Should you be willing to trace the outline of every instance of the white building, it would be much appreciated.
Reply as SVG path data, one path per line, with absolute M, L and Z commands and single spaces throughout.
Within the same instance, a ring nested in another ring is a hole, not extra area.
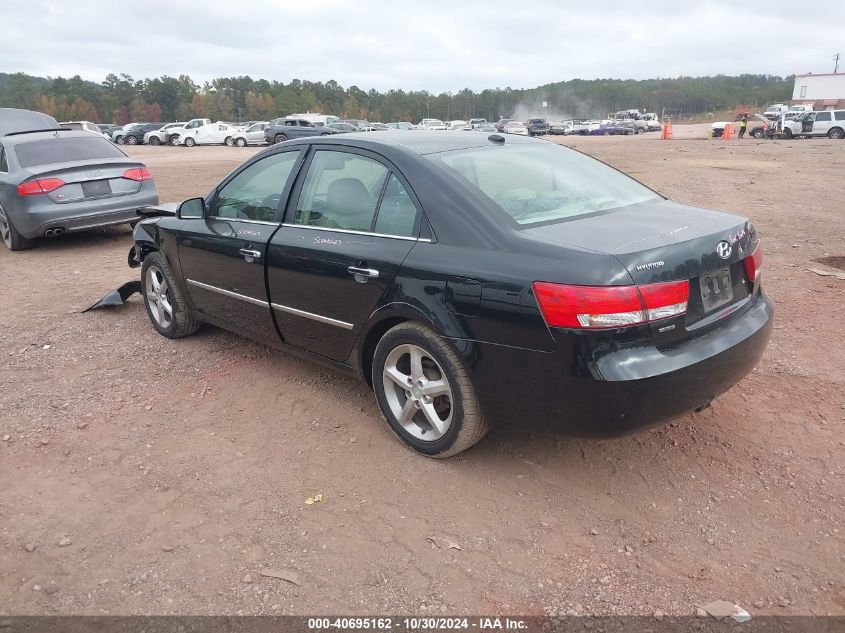
M 829 73 L 813 74 L 795 75 L 795 82 L 791 103 L 795 104 L 810 103 L 814 105 L 814 110 L 819 110 L 845 108 L 845 73 Z

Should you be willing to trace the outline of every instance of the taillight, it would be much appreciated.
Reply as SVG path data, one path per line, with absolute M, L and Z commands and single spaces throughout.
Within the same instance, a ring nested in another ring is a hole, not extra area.
M 65 183 L 61 180 L 57 178 L 52 178 L 25 182 L 18 186 L 18 194 L 21 196 L 29 196 L 49 193 L 65 185 Z
M 748 281 L 754 284 L 758 283 L 763 261 L 763 254 L 759 242 L 753 253 L 743 260 Z
M 576 286 L 534 281 L 533 289 L 543 316 L 549 326 L 586 329 L 596 329 L 626 327 L 679 315 L 686 313 L 689 288 L 689 281 L 683 281 L 633 286 Z
M 152 175 L 149 169 L 145 167 L 140 168 L 134 168 L 126 170 L 121 177 L 128 179 L 136 181 L 141 182 L 152 179 Z

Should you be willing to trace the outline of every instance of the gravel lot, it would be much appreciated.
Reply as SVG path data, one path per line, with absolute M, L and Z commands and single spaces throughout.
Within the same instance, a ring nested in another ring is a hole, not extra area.
M 694 614 L 697 606 L 719 598 L 737 602 L 754 614 L 845 614 L 845 329 L 842 324 L 845 281 L 807 271 L 845 263 L 844 142 L 823 140 L 753 141 L 658 140 L 651 136 L 553 139 L 605 160 L 676 200 L 750 215 L 765 242 L 764 286 L 777 305 L 777 322 L 768 352 L 754 372 L 710 408 L 649 432 L 611 441 L 574 441 L 545 430 L 494 432 L 473 450 L 449 461 L 424 460 L 402 447 L 387 429 L 366 386 L 212 327 L 184 340 L 170 341 L 154 333 L 137 295 L 123 308 L 80 314 L 79 310 L 138 273 L 125 266 L 131 239 L 128 227 L 63 237 L 22 253 L 0 252 L 0 614 L 142 614 L 483 613 Z M 139 147 L 126 149 L 150 165 L 164 202 L 205 193 L 254 149 Z M 267 569 L 296 574 L 299 584 L 260 575 Z M 304 500 L 320 492 L 325 500 L 307 506 Z

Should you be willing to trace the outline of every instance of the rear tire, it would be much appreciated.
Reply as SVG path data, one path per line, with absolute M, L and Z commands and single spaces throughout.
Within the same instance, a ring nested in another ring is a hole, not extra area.
M 247 145 L 247 141 L 243 138 L 240 138 L 236 139 L 235 144 L 239 147 L 246 147 Z
M 130 145 L 137 145 L 138 141 L 137 137 L 131 135 L 125 138 L 125 144 Z
M 169 145 L 174 146 L 178 146 L 179 144 L 179 137 L 178 135 L 174 135 L 169 138 L 168 143 Z
M 161 140 L 156 136 L 152 136 L 149 141 L 149 145 L 153 146 L 157 146 L 161 144 Z
M 25 238 L 18 233 L 3 207 L 0 205 L 0 237 L 7 248 L 11 251 L 18 251 L 30 249 L 35 245 L 35 240 Z
M 196 144 L 195 140 L 191 137 L 189 137 L 185 139 L 184 145 L 187 147 L 194 147 Z
M 224 141 L 224 145 L 228 147 L 233 147 L 235 143 L 232 137 L 227 137 Z
M 828 137 L 832 139 L 842 139 L 845 135 L 845 131 L 841 128 L 832 128 L 828 133 Z
M 156 330 L 164 336 L 173 339 L 185 337 L 195 333 L 202 324 L 192 317 L 185 291 L 170 269 L 163 255 L 159 252 L 152 252 L 145 257 L 141 269 L 142 294 L 149 319 Z
M 122 136 L 117 136 L 114 140 L 115 143 L 119 145 L 123 145 L 124 143 L 124 137 Z
M 274 136 L 273 144 L 277 144 L 283 142 L 287 140 L 287 136 L 284 134 L 278 134 Z
M 451 457 L 471 447 L 482 439 L 488 430 L 475 390 L 463 362 L 447 341 L 428 328 L 418 323 L 405 322 L 389 330 L 377 344 L 372 365 L 372 382 L 379 407 L 392 431 L 407 445 L 422 455 L 437 458 Z

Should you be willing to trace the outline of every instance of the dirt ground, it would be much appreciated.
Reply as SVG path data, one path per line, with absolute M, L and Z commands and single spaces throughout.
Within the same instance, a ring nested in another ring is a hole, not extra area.
M 719 598 L 737 602 L 754 614 L 845 614 L 845 329 L 842 325 L 844 281 L 808 271 L 819 258 L 845 255 L 842 175 L 845 171 L 845 142 L 824 139 L 781 142 L 679 140 L 664 142 L 651 136 L 555 139 L 606 161 L 679 201 L 747 214 L 755 221 L 765 245 L 764 285 L 777 307 L 772 344 L 757 369 L 709 409 L 641 434 L 610 441 L 577 441 L 546 432 L 495 432 L 466 454 L 444 462 L 424 459 L 404 448 L 388 431 L 366 386 L 210 326 L 191 338 L 173 342 L 154 333 L 138 296 L 122 308 L 79 314 L 81 309 L 137 275 L 125 265 L 132 238 L 127 228 L 63 237 L 21 253 L 0 253 L 0 614 L 273 614 L 477 613 L 692 614 L 697 606 Z M 255 149 L 139 147 L 127 150 L 151 167 L 164 202 L 203 194 Z M 261 569 L 296 573 L 299 584 L 260 575 Z M 461 549 L 437 548 L 428 538 L 449 538 Z M 306 499 L 318 493 L 324 500 L 307 506 Z

